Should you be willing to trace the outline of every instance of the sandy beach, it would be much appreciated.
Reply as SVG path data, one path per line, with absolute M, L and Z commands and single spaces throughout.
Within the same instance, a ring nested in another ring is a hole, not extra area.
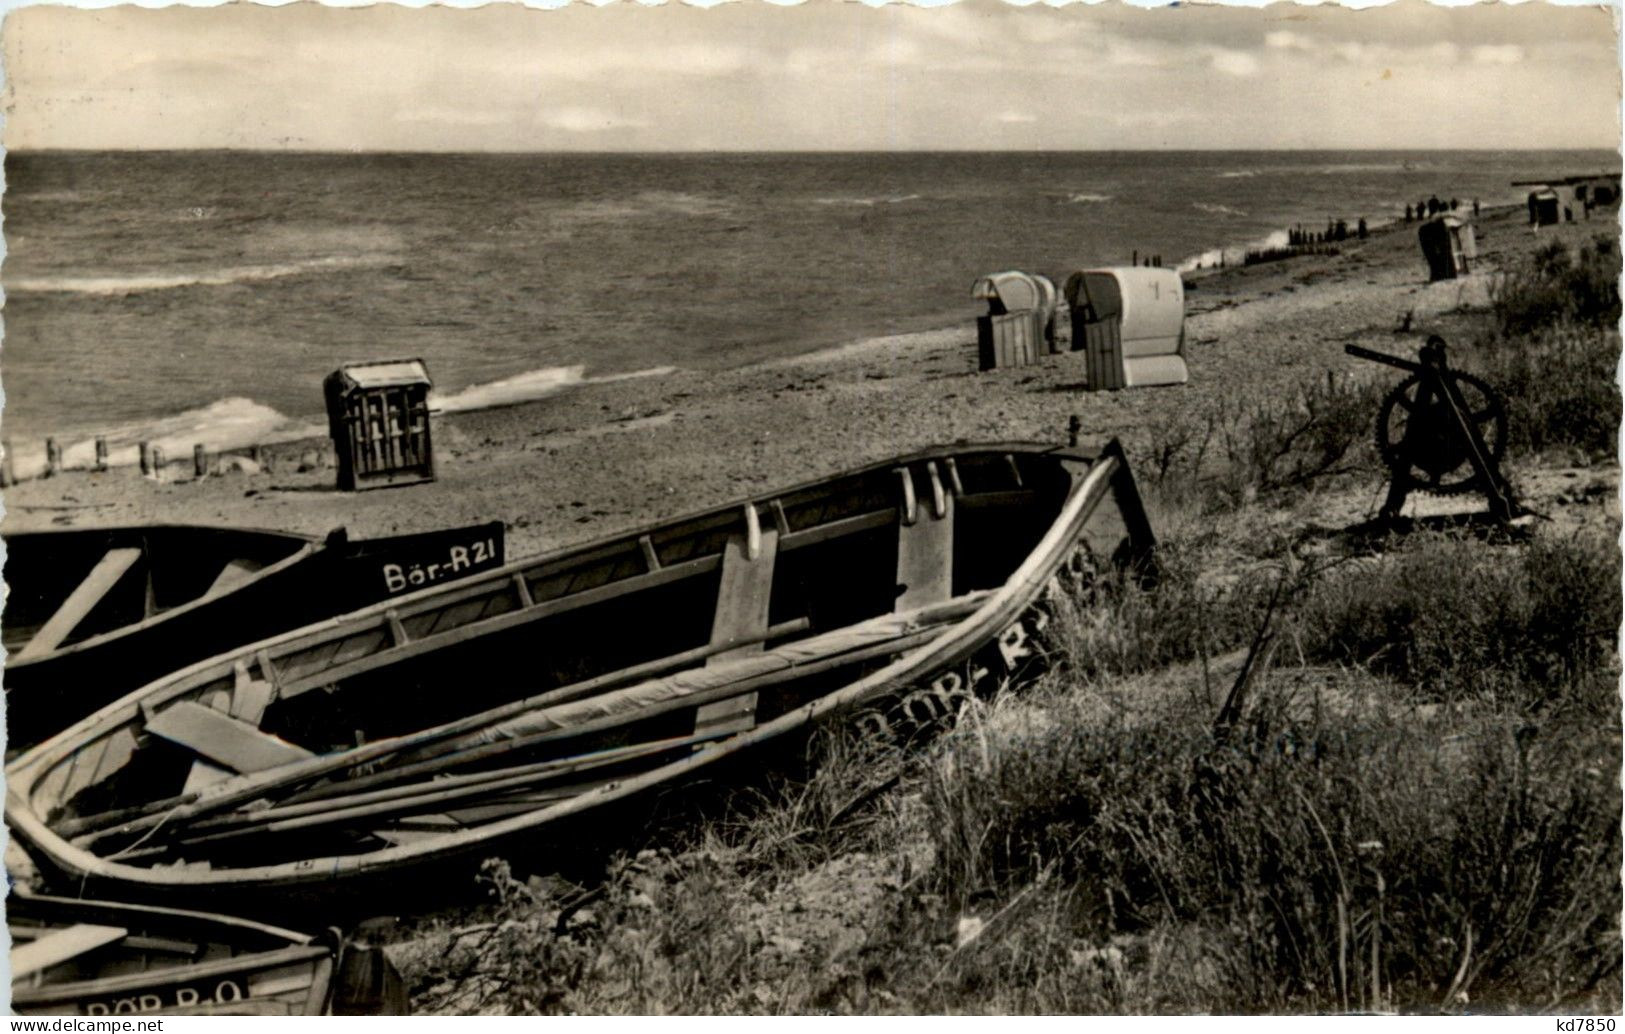
M 547 551 L 930 444 L 957 441 L 1062 440 L 1075 413 L 1085 436 L 1118 436 L 1135 458 L 1154 428 L 1182 409 L 1226 399 L 1245 406 L 1324 371 L 1367 378 L 1391 373 L 1343 355 L 1347 342 L 1409 354 L 1433 331 L 1451 337 L 1453 311 L 1485 304 L 1496 265 L 1551 240 L 1578 241 L 1612 229 L 1606 216 L 1532 233 L 1521 208 L 1486 211 L 1478 223 L 1481 269 L 1465 279 L 1428 284 L 1413 225 L 1395 224 L 1341 246 L 1341 253 L 1188 274 L 1187 330 L 1190 383 L 1180 387 L 1093 393 L 1082 390 L 1084 356 L 1067 352 L 1030 367 L 978 373 L 973 322 L 979 306 L 966 295 L 963 323 L 932 331 L 858 341 L 819 353 L 721 372 L 679 371 L 663 376 L 584 385 L 523 405 L 438 416 L 434 428 L 439 480 L 432 484 L 352 494 L 335 492 L 331 467 L 298 470 L 297 449 L 254 473 L 236 471 L 195 480 L 176 463 L 167 482 L 146 481 L 132 468 L 66 474 L 19 484 L 5 491 L 5 531 L 140 522 L 205 522 L 321 533 L 343 524 L 355 536 L 383 535 L 496 519 L 506 522 L 510 557 Z M 966 269 L 966 288 L 979 271 Z

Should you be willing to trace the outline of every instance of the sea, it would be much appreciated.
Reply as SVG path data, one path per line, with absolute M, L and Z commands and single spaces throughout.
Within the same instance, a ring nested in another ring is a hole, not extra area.
M 1284 240 L 1288 227 L 1323 229 L 1330 219 L 1379 226 L 1401 218 L 1405 204 L 1432 197 L 1486 205 L 1522 204 L 1528 190 L 1513 181 L 1620 170 L 1618 155 L 1595 151 L 890 153 L 788 154 L 383 154 L 211 152 L 15 152 L 5 160 L 1 431 L 19 457 L 41 451 L 47 434 L 68 445 L 70 466 L 98 433 L 112 439 L 116 462 L 131 462 L 139 439 L 225 447 L 321 432 L 323 377 L 345 361 L 405 356 L 425 360 L 443 412 L 531 400 L 598 380 L 735 367 L 889 335 L 966 324 L 980 311 L 969 290 L 978 275 L 1013 268 L 1064 277 L 1070 271 L 1151 256 L 1186 269 Z

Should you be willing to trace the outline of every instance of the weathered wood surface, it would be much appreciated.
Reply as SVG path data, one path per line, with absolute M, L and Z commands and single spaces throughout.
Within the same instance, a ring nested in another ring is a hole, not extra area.
M 151 719 L 185 701 L 214 716 L 191 720 L 234 729 L 252 711 L 318 754 L 176 794 L 185 771 L 155 780 L 129 762 L 147 748 L 124 730 L 141 726 L 133 701 L 114 706 L 14 763 L 7 810 L 19 835 L 56 871 L 159 899 L 205 886 L 263 903 L 278 890 L 330 901 L 340 886 L 394 887 L 419 865 L 448 863 L 527 842 L 545 826 L 678 779 L 813 722 L 909 698 L 956 675 L 970 684 L 1001 684 L 1045 653 L 1021 625 L 1077 550 L 1085 561 L 1143 555 L 1150 542 L 1121 453 L 1020 445 L 934 451 L 753 501 L 754 529 L 737 506 L 518 564 L 445 591 L 423 593 L 223 656 L 150 688 Z M 483 712 L 446 721 L 455 702 L 433 688 L 483 656 L 536 660 L 537 686 L 481 683 Z M 324 684 L 335 694 L 333 712 L 362 722 L 366 703 L 399 683 L 435 712 L 438 725 L 397 733 L 411 714 L 394 714 L 366 734 L 383 736 L 353 749 L 350 724 L 323 729 Z M 663 636 L 667 655 L 605 673 L 614 636 L 567 649 L 584 628 L 578 614 Z M 706 739 L 689 732 L 702 707 L 758 694 L 749 727 Z M 915 599 L 952 594 L 934 606 L 945 620 L 843 641 L 870 622 L 909 616 Z M 775 614 L 806 615 L 797 640 L 774 644 L 766 600 Z M 219 742 L 195 733 L 188 742 L 205 751 Z M 76 817 L 73 808 L 101 804 L 108 811 Z M 832 544 L 826 552 L 795 554 L 813 542 Z M 45 809 L 63 805 L 66 813 L 45 824 Z M 511 634 L 481 642 L 491 624 Z M 854 575 L 832 577 L 846 557 Z M 458 649 L 435 659 L 436 647 L 454 642 Z M 648 588 L 648 604 L 623 604 Z M 771 558 L 772 577 L 755 566 Z
M 68 961 L 124 938 L 128 932 L 125 928 L 87 924 L 78 924 L 73 926 L 51 932 L 29 943 L 13 948 L 10 954 L 10 963 L 13 980 L 32 975 Z
M 253 726 L 195 702 L 181 700 L 152 716 L 145 725 L 148 732 L 194 751 L 204 758 L 237 773 L 257 772 L 313 757 L 310 751 L 264 733 Z
M 23 661 L 42 656 L 57 649 L 142 556 L 142 550 L 135 548 L 110 549 L 22 650 L 18 652 L 17 660 Z

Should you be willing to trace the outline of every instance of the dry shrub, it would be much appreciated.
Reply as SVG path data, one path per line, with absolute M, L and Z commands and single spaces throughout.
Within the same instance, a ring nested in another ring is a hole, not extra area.
M 1367 668 L 1410 685 L 1437 699 L 1485 698 L 1522 713 L 1557 706 L 1577 706 L 1596 714 L 1617 715 L 1619 703 L 1613 676 L 1621 614 L 1619 549 L 1597 532 L 1565 536 L 1540 534 L 1524 549 L 1491 549 L 1475 540 L 1423 534 L 1395 544 L 1392 552 L 1379 560 L 1337 572 L 1318 585 L 1299 611 L 1299 635 L 1304 651 L 1311 658 Z
M 1578 323 L 1598 327 L 1616 327 L 1622 315 L 1618 284 L 1621 270 L 1619 253 L 1613 239 L 1599 235 L 1572 252 L 1562 242 L 1554 242 L 1535 251 L 1524 262 L 1500 275 L 1491 292 L 1491 309 L 1497 333 L 1503 337 L 1532 334 L 1561 324 Z
M 1488 382 L 1504 399 L 1508 417 L 1508 445 L 1513 451 L 1538 454 L 1567 448 L 1594 459 L 1611 458 L 1617 451 L 1621 406 L 1615 374 L 1620 358 L 1620 339 L 1616 328 L 1566 321 L 1512 338 L 1498 337 L 1479 343 L 1462 365 Z
M 1452 1007 L 1484 993 L 1550 1003 L 1579 1000 L 1619 973 L 1619 848 L 1618 735 L 1574 728 L 1544 730 L 1456 718 L 1436 722 L 1377 712 L 1302 718 L 1256 713 L 1245 736 L 1225 740 L 1198 721 L 1170 716 L 1134 724 L 1073 723 L 1064 716 L 992 748 L 959 740 L 933 770 L 929 791 L 943 889 L 950 894 L 991 890 L 1008 897 L 1042 879 L 1057 880 L 1086 905 L 1069 916 L 1074 936 L 1097 942 L 1164 937 L 1172 930 L 1200 930 L 1215 973 L 1208 1007 L 1226 1011 Z
M 1256 403 L 1224 398 L 1174 414 L 1153 429 L 1146 458 L 1138 466 L 1156 493 L 1173 500 L 1200 500 L 1209 511 L 1229 511 L 1261 497 L 1287 498 L 1327 479 L 1372 469 L 1376 463 L 1371 431 L 1382 388 L 1371 382 L 1329 376 L 1307 379 L 1293 392 Z

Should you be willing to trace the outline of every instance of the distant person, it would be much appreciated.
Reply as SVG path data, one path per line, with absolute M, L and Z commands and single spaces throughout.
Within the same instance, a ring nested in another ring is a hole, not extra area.
M 1473 201 L 1472 211 L 1475 218 L 1479 217 L 1480 211 L 1480 205 L 1479 201 L 1476 197 Z
M 1453 197 L 1449 203 L 1449 209 L 1453 212 L 1459 209 L 1459 199 Z
M 1564 210 L 1565 221 L 1571 223 L 1574 221 L 1574 216 L 1572 207 L 1565 205 Z
M 1413 220 L 1413 210 L 1410 204 L 1407 203 L 1404 214 L 1404 221 L 1410 224 Z
M 1358 221 L 1357 226 L 1357 235 L 1359 239 L 1366 239 L 1368 236 L 1368 226 L 1365 218 L 1361 217 Z

